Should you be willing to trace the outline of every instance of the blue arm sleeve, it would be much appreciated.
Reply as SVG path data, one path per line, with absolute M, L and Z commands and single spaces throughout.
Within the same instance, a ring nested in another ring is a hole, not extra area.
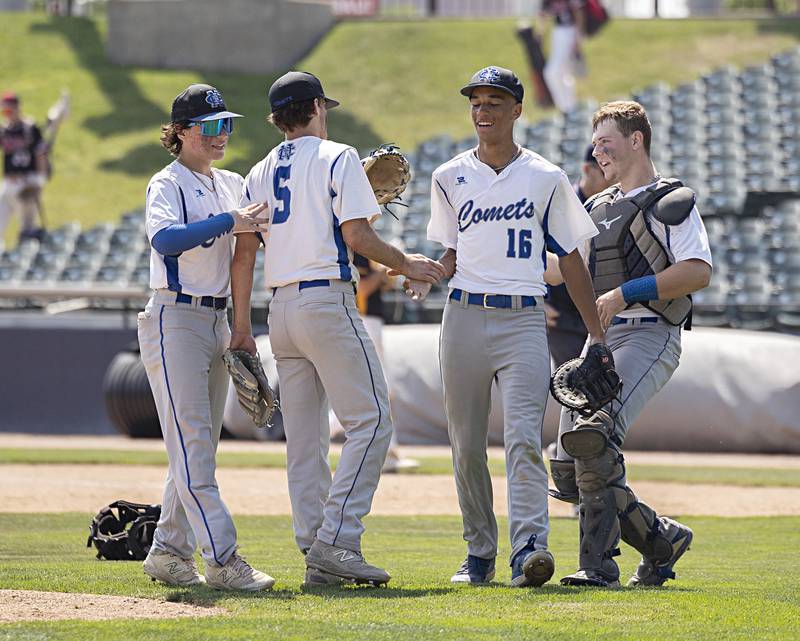
M 230 232 L 234 226 L 234 218 L 230 213 L 226 212 L 211 217 L 205 220 L 184 224 L 173 224 L 157 232 L 153 237 L 151 242 L 153 249 L 166 256 L 174 256 L 191 249 L 213 238 Z
M 621 291 L 624 299 L 627 304 L 631 304 L 637 302 L 644 302 L 654 300 L 658 300 L 658 294 L 656 278 L 653 274 L 648 276 L 641 277 L 625 282 L 621 287 Z

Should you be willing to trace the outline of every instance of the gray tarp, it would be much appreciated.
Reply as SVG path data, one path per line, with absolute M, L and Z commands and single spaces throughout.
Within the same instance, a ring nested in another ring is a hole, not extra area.
M 643 450 L 800 453 L 800 337 L 781 334 L 727 329 L 698 328 L 683 334 L 683 352 L 680 365 L 672 379 L 647 407 L 630 431 L 625 447 Z M 385 326 L 383 337 L 395 427 L 401 444 L 448 444 L 438 358 L 439 325 Z M 235 403 L 229 402 L 226 412 L 226 426 L 241 436 L 251 436 L 254 431 Z M 502 403 L 495 389 L 490 420 L 490 444 L 502 444 Z M 558 406 L 551 398 L 546 412 L 544 444 L 553 441 L 557 432 Z M 269 372 L 273 365 L 267 337 L 259 337 L 259 347 Z

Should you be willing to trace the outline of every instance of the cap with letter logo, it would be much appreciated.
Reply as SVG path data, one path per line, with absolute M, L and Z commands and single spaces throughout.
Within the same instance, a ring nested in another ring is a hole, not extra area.
M 215 88 L 206 84 L 193 84 L 176 97 L 172 104 L 171 119 L 173 123 L 185 121 L 200 122 L 229 118 L 242 117 L 241 115 L 228 111 L 221 93 Z
M 519 79 L 513 71 L 500 67 L 494 66 L 490 66 L 477 71 L 471 78 L 469 83 L 461 89 L 461 94 L 467 97 L 471 96 L 473 89 L 480 87 L 495 87 L 509 94 L 515 98 L 518 103 L 523 102 L 524 93 L 524 89 Z

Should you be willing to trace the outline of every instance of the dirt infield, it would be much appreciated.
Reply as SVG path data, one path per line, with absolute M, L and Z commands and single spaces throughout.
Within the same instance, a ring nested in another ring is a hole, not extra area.
M 0 623 L 10 623 L 26 621 L 49 621 L 73 619 L 88 620 L 134 619 L 149 618 L 164 619 L 169 618 L 218 616 L 228 614 L 224 609 L 150 599 L 118 596 L 1 589 L 0 594 Z
M 158 466 L 41 464 L 3 464 L 0 479 L 0 512 L 54 512 L 77 511 L 94 513 L 101 507 L 119 498 L 150 503 L 160 503 L 166 470 Z M 800 515 L 800 490 L 794 488 L 750 487 L 652 482 L 638 482 L 634 489 L 661 513 L 688 515 L 745 516 Z M 375 497 L 372 513 L 379 515 L 459 515 L 454 482 L 451 475 L 416 475 L 383 475 Z M 265 515 L 288 515 L 290 510 L 285 469 L 220 468 L 216 475 L 224 499 L 234 514 Z M 625 454 L 628 463 L 738 467 L 767 468 L 800 469 L 800 457 L 767 455 L 631 452 Z M 0 434 L 0 447 L 20 448 L 164 450 L 159 440 L 132 440 L 116 436 L 44 436 L 20 434 Z M 219 452 L 284 452 L 284 443 L 222 441 Z M 404 456 L 450 457 L 449 447 L 402 447 Z M 494 479 L 495 512 L 499 515 L 507 515 L 505 478 L 497 475 Z M 552 516 L 570 515 L 572 506 L 551 499 L 550 508 Z M 490 448 L 489 457 L 502 458 L 502 448 Z M 333 452 L 341 448 L 332 445 Z
M 31 465 L 3 464 L 0 483 L 0 512 L 54 512 L 77 511 L 94 513 L 101 507 L 118 498 L 149 503 L 160 503 L 166 470 L 156 466 L 88 465 Z M 800 491 L 795 488 L 766 488 L 648 482 L 636 483 L 636 491 L 663 514 L 739 516 L 800 515 Z M 374 500 L 372 513 L 379 515 L 459 515 L 454 481 L 450 475 L 383 475 Z M 223 498 L 234 514 L 281 515 L 290 513 L 285 469 L 265 469 L 220 468 L 216 474 Z M 507 515 L 505 477 L 494 477 L 495 512 L 499 515 Z M 570 506 L 551 499 L 550 508 L 552 516 L 570 515 Z

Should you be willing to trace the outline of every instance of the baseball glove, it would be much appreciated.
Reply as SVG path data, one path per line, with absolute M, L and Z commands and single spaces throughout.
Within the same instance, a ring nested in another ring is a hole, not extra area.
M 98 559 L 119 560 L 136 560 L 141 561 L 145 559 L 152 543 L 154 534 L 161 512 L 161 505 L 151 505 L 119 500 L 102 508 L 93 519 L 89 527 L 90 533 L 87 542 L 87 547 L 95 546 L 98 551 L 96 555 Z
M 223 354 L 223 359 L 235 386 L 239 403 L 242 408 L 252 419 L 258 427 L 270 427 L 273 414 L 278 407 L 277 398 L 270 385 L 258 354 L 252 355 L 243 350 L 228 350 Z
M 404 191 L 410 180 L 410 166 L 408 161 L 394 144 L 389 143 L 382 145 L 370 153 L 370 155 L 361 161 L 379 205 L 385 205 L 399 198 Z
M 613 355 L 607 346 L 598 343 L 590 346 L 585 357 L 573 359 L 564 363 L 556 369 L 551 379 L 550 386 L 551 392 L 556 401 L 568 408 L 576 411 L 584 417 L 588 417 L 617 397 L 622 387 L 622 382 L 614 367 Z

